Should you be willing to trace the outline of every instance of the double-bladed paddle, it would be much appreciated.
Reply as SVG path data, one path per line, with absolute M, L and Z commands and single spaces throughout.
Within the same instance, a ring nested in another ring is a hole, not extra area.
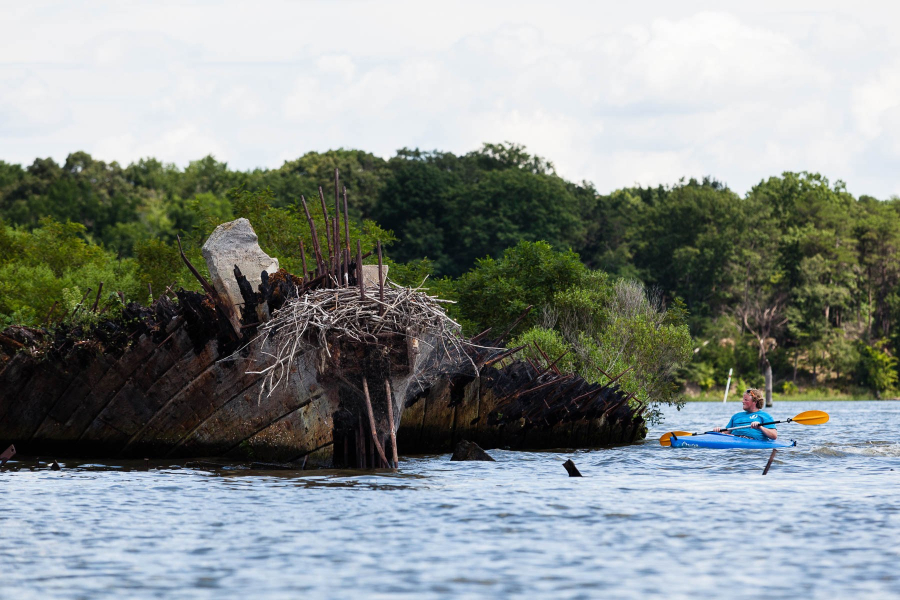
M 788 423 L 793 422 L 805 425 L 816 425 L 823 424 L 829 421 L 829 415 L 822 411 L 813 410 L 803 412 L 791 418 L 785 420 L 760 423 L 760 426 L 763 426 L 787 422 Z M 693 433 L 681 431 L 666 432 L 659 440 L 661 446 L 671 446 L 671 439 L 673 436 L 677 437 L 694 436 L 712 433 L 716 433 L 711 431 L 700 433 Z M 720 430 L 721 433 L 752 427 L 752 425 L 743 426 Z

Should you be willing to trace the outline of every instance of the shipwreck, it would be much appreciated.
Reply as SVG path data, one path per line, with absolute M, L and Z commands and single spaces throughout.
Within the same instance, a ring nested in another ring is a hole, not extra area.
M 417 289 L 398 286 L 389 280 L 377 245 L 377 264 L 364 265 L 360 242 L 351 245 L 345 189 L 341 205 L 336 172 L 334 209 L 331 217 L 320 189 L 326 232 L 318 232 L 305 200 L 301 199 L 312 237 L 309 268 L 302 243 L 303 270 L 299 277 L 287 272 L 259 248 L 254 230 L 245 218 L 219 226 L 203 247 L 210 278 L 205 279 L 182 253 L 182 258 L 205 291 L 167 290 L 148 306 L 128 303 L 116 319 L 97 318 L 91 326 L 79 326 L 72 317 L 41 328 L 11 327 L 0 333 L 0 446 L 14 445 L 20 454 L 61 457 L 170 458 L 222 457 L 237 460 L 272 461 L 293 467 L 396 468 L 399 453 L 449 452 L 455 442 L 466 438 L 486 448 L 505 447 L 524 449 L 603 446 L 634 442 L 646 433 L 641 408 L 611 380 L 604 385 L 590 384 L 574 374 L 560 373 L 549 360 L 545 367 L 515 356 L 521 348 L 503 348 L 503 335 L 490 342 L 461 336 L 461 328 L 442 309 L 443 301 Z M 98 311 L 99 291 L 91 309 L 89 299 L 74 310 Z

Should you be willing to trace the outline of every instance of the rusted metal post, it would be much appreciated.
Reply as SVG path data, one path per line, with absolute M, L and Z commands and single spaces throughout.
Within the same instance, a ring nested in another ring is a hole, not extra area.
M 302 273 L 301 281 L 304 286 L 306 282 L 308 272 L 306 258 L 303 240 L 300 238 L 299 244 L 301 257 L 302 267 L 303 272 Z
M 186 256 L 183 250 L 180 240 L 180 235 L 176 235 L 180 254 L 183 261 L 190 271 L 201 284 L 204 290 L 216 300 L 218 297 L 218 293 L 210 283 L 199 273 Z
M 75 307 L 72 312 L 70 318 L 75 316 L 78 311 L 82 306 L 85 300 L 92 290 L 92 288 L 88 288 L 88 289 L 85 293 L 80 301 Z
M 227 297 L 222 297 L 218 292 L 199 272 L 188 259 L 185 254 L 181 245 L 180 236 L 176 236 L 181 257 L 183 261 L 211 298 L 215 304 L 217 310 L 221 316 L 225 318 L 229 325 L 229 332 L 235 341 L 241 338 L 241 334 L 240 326 L 236 324 L 239 320 L 235 314 L 234 306 Z
M 321 275 L 324 273 L 323 260 L 314 221 L 308 209 L 304 196 L 301 195 L 301 200 L 304 211 L 307 218 L 311 233 L 313 248 L 317 266 L 317 275 Z
M 498 344 L 502 342 L 513 330 L 525 317 L 529 314 L 533 307 L 533 305 L 529 305 L 523 312 L 509 327 L 498 339 L 496 343 Z
M 343 215 L 345 236 L 344 240 L 346 252 L 342 252 L 342 256 L 346 258 L 345 262 L 344 283 L 345 286 L 349 285 L 349 257 L 351 253 L 350 246 L 349 216 L 347 194 L 346 186 L 343 189 L 344 211 Z
M 58 304 L 58 301 L 54 301 L 54 302 L 49 311 L 47 315 L 42 323 L 42 326 L 46 325 L 50 322 L 50 318 Z
M 610 386 L 623 376 L 629 372 L 633 369 L 634 369 L 634 366 L 632 365 L 610 380 L 606 385 L 606 386 Z
M 362 259 L 361 246 L 361 242 L 357 239 L 357 276 L 360 292 L 360 300 L 365 300 L 365 286 L 363 278 Z
M 392 395 L 390 385 L 390 381 L 387 377 L 385 380 L 385 387 L 387 402 L 387 409 L 390 431 L 390 437 L 392 449 L 393 468 L 399 468 L 397 443 L 395 429 L 395 423 L 393 415 L 392 400 Z
M 94 303 L 90 312 L 95 313 L 97 309 L 101 295 L 103 286 L 103 282 L 101 281 L 100 280 L 97 293 Z
M 333 237 L 335 244 L 336 272 L 336 277 L 338 280 L 338 286 L 341 286 L 342 277 L 340 265 L 342 256 L 340 234 L 340 221 L 341 217 L 339 189 L 339 170 L 335 167 L 335 201 L 334 205 L 335 211 L 334 232 Z
M 382 446 L 378 439 L 378 435 L 374 418 L 374 414 L 371 402 L 366 378 L 363 375 L 362 382 L 365 402 L 373 441 L 378 452 L 385 465 L 389 464 Z
M 333 251 L 332 236 L 333 232 L 330 223 L 323 191 L 321 186 L 319 186 L 319 193 L 324 222 L 326 226 L 326 238 L 328 249 L 329 263 L 333 263 Z
M 379 314 L 384 314 L 384 296 L 383 273 L 383 266 L 382 247 L 379 239 L 377 242 L 378 266 L 379 294 L 379 300 L 382 304 L 379 308 Z
M 340 248 L 339 237 L 340 225 L 339 216 L 340 212 L 339 183 L 339 172 L 338 168 L 334 168 L 334 194 L 335 218 L 336 220 L 334 224 L 335 228 L 334 230 L 336 243 L 336 248 Z
M 340 287 L 339 276 L 337 272 L 337 263 L 336 254 L 333 254 L 331 248 L 329 248 L 330 255 L 329 256 L 329 271 L 336 283 L 336 287 Z M 327 228 L 333 235 L 334 219 L 330 217 L 327 220 Z
M 346 248 L 349 252 L 350 248 L 349 216 L 348 206 L 347 193 L 346 187 L 343 188 L 344 208 L 344 216 L 345 238 Z

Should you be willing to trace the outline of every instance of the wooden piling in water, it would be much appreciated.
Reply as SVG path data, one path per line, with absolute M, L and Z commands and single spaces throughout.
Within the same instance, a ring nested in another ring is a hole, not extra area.
M 375 445 L 381 459 L 385 465 L 389 464 L 384 450 L 378 438 L 378 434 L 376 426 L 366 378 L 363 375 L 362 382 L 364 396 L 371 432 L 371 438 Z
M 765 475 L 767 474 L 772 464 L 777 452 L 777 449 L 773 449 L 771 454 L 766 465 L 762 474 Z
M 398 469 L 399 465 L 395 423 L 393 413 L 393 402 L 389 379 L 385 378 L 385 387 L 387 403 L 387 409 L 390 431 L 390 435 L 392 450 L 393 467 Z

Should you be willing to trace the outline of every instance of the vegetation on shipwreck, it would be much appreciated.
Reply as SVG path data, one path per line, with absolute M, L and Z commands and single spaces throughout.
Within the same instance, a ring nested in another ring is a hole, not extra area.
M 527 356 L 514 357 L 526 344 L 509 349 L 498 347 L 515 325 L 491 344 L 462 338 L 460 326 L 444 312 L 437 297 L 387 282 L 378 243 L 378 265 L 366 265 L 359 240 L 352 249 L 345 189 L 342 206 L 335 172 L 335 203 L 331 217 L 320 188 L 322 214 L 319 232 L 304 198 L 300 198 L 312 239 L 309 256 L 300 240 L 300 277 L 280 268 L 275 272 L 214 267 L 206 255 L 212 283 L 202 276 L 182 251 L 181 257 L 204 291 L 168 288 L 148 306 L 125 302 L 119 293 L 102 302 L 102 283 L 95 297 L 86 292 L 73 310 L 56 317 L 52 308 L 42 327 L 11 327 L 0 334 L 0 442 L 17 443 L 21 453 L 92 456 L 175 457 L 219 456 L 274 461 L 302 466 L 381 467 L 396 464 L 398 450 L 409 437 L 407 452 L 445 450 L 445 444 L 466 434 L 488 447 L 538 448 L 606 445 L 633 441 L 643 435 L 645 404 L 618 388 L 615 378 L 593 384 L 552 364 L 541 366 Z M 218 229 L 249 228 L 249 221 L 237 220 Z M 263 254 L 262 264 L 278 262 Z
M 0 439 L 18 444 L 20 453 L 93 456 L 226 456 L 328 466 L 375 467 L 397 464 L 396 429 L 411 381 L 424 386 L 420 364 L 438 350 L 446 357 L 463 356 L 459 328 L 427 293 L 386 284 L 379 264 L 374 286 L 367 289 L 360 243 L 352 259 L 347 227 L 341 236 L 339 219 L 331 219 L 327 252 L 315 242 L 311 256 L 314 266 L 297 277 L 283 270 L 246 277 L 236 264 L 232 273 L 242 301 L 231 298 L 221 270 L 209 268 L 218 275 L 211 284 L 182 256 L 206 293 L 168 290 L 148 307 L 128 303 L 115 318 L 103 318 L 100 291 L 89 309 L 85 298 L 53 328 L 8 328 L 0 339 L 4 351 L 0 371 Z M 240 230 L 256 239 L 247 221 L 221 225 L 225 236 Z M 76 319 L 81 311 L 91 314 L 90 319 Z

